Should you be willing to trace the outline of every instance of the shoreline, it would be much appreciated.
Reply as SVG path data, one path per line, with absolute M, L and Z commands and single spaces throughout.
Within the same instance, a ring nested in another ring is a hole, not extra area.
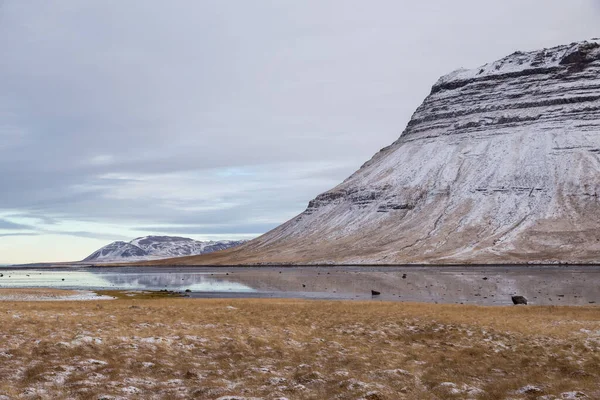
M 99 291 L 104 290 L 167 291 L 179 292 L 195 298 L 270 298 L 379 301 L 486 305 L 492 306 L 512 304 L 512 295 L 525 296 L 531 305 L 569 305 L 578 306 L 600 304 L 600 266 L 565 267 L 561 266 L 541 266 L 417 267 L 317 267 L 197 267 L 67 267 L 57 267 L 2 270 L 0 274 L 0 287 L 24 288 L 29 287 Z M 380 292 L 380 295 L 372 296 L 372 291 Z

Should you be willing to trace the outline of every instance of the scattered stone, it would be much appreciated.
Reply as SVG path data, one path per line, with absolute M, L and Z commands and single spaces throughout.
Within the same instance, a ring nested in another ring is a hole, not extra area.
M 484 277 L 483 280 L 486 281 L 488 280 L 488 277 Z
M 523 296 L 512 296 L 512 301 L 514 305 L 527 305 L 528 303 L 527 299 Z
M 406 279 L 407 278 L 407 274 L 403 274 L 402 277 L 402 279 Z
M 375 290 L 371 290 L 372 297 L 373 296 L 378 296 L 382 293 L 380 292 Z

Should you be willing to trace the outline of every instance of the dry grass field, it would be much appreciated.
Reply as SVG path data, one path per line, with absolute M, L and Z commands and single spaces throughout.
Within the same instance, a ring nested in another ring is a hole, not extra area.
M 278 300 L 198 300 L 174 298 L 138 298 L 110 292 L 120 298 L 113 301 L 59 302 L 0 302 L 0 399 L 350 399 L 354 400 L 405 399 L 600 399 L 600 307 L 494 307 L 368 302 L 337 302 Z

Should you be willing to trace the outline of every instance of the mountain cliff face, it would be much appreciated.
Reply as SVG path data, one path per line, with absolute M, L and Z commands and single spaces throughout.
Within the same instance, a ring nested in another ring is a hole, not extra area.
M 287 223 L 237 249 L 212 256 L 182 259 L 181 263 L 382 263 L 449 263 L 600 262 L 600 39 L 527 53 L 517 52 L 500 60 L 473 70 L 459 70 L 441 78 L 433 87 L 431 93 L 417 110 L 400 138 L 390 146 L 383 149 L 343 183 L 311 201 L 306 211 Z
M 214 241 L 202 242 L 187 238 L 166 236 L 148 236 L 135 239 L 128 243 L 120 241 L 114 242 L 98 250 L 83 260 L 86 262 L 110 262 L 142 260 L 159 259 L 206 254 L 234 247 L 244 243 L 244 241 Z

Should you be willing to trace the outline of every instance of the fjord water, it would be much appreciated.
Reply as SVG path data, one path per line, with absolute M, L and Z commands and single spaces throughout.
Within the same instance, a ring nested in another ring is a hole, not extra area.
M 227 291 L 244 292 L 253 290 L 245 285 L 217 278 L 212 273 L 193 272 L 189 273 L 185 272 L 179 273 L 171 271 L 164 272 L 159 270 L 151 271 L 146 270 L 105 268 L 101 269 L 71 268 L 51 268 L 49 269 L 0 269 L 0 288 L 35 288 L 40 287 L 49 288 L 105 290 L 109 289 L 120 290 L 160 290 L 164 289 L 178 291 L 185 290 L 214 292 Z
M 414 266 L 378 267 L 338 266 L 286 267 L 281 266 L 245 267 L 101 267 L 87 268 L 73 267 L 25 269 L 7 268 L 0 269 L 0 288 L 23 288 L 38 287 L 72 289 L 164 290 L 180 291 L 191 290 L 190 297 L 284 298 L 372 300 L 491 305 L 512 305 L 511 296 L 524 295 L 532 305 L 579 305 L 600 304 L 600 266 L 515 266 Z M 372 296 L 371 289 L 381 293 L 377 296 Z

